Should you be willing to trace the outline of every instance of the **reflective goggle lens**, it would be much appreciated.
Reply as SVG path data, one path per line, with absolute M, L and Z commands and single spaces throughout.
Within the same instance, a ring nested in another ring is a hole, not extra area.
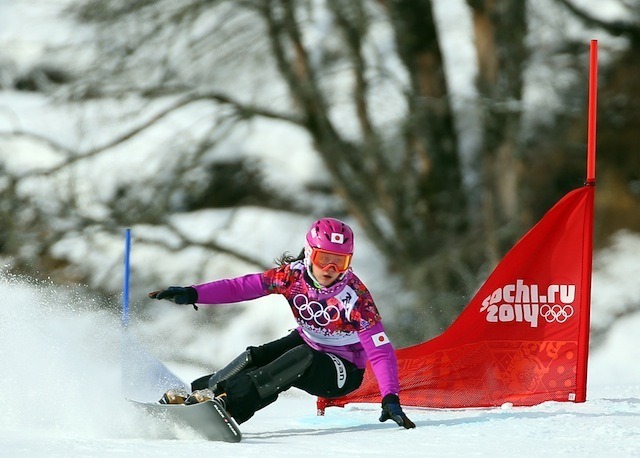
M 346 271 L 349 267 L 351 260 L 351 254 L 342 254 L 334 253 L 319 249 L 312 249 L 311 261 L 322 269 L 325 269 L 332 265 L 337 271 L 342 272 Z

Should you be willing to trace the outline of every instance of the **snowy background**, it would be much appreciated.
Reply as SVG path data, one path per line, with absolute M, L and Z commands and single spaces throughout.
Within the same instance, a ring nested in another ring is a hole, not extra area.
M 4 393 L 4 407 L 0 422 L 0 456 L 191 456 L 203 454 L 247 456 L 322 456 L 334 454 L 358 456 L 569 456 L 640 456 L 640 351 L 636 342 L 640 331 L 640 313 L 629 313 L 640 296 L 640 235 L 620 232 L 608 247 L 595 254 L 591 327 L 599 331 L 590 361 L 586 404 L 546 403 L 535 407 L 456 410 L 406 409 L 419 428 L 407 432 L 390 423 L 378 424 L 378 406 L 356 405 L 343 409 L 329 408 L 325 417 L 315 416 L 315 399 L 293 390 L 242 427 L 246 437 L 241 444 L 208 443 L 192 433 L 149 422 L 123 400 L 121 365 L 121 330 L 119 313 L 105 311 L 92 296 L 78 289 L 8 275 L 11 259 L 1 260 L 0 285 L 3 301 L 0 323 L 0 349 L 3 359 L 0 393 Z M 131 332 L 156 356 L 187 382 L 233 357 L 245 348 L 282 335 L 294 324 L 287 306 L 277 297 L 225 308 L 231 323 L 223 328 L 203 320 L 193 309 L 158 302 L 153 304 L 154 320 L 131 322 Z M 263 212 L 250 208 L 238 212 L 220 211 L 191 215 L 175 222 L 174 232 L 134 225 L 133 272 L 134 308 L 145 305 L 142 297 L 147 286 L 140 277 L 173 278 L 176 284 L 205 281 L 176 266 L 189 265 L 198 254 L 186 249 L 179 252 L 158 252 L 135 240 L 137 235 L 171 242 L 178 234 L 196 241 L 215 233 L 217 240 L 246 245 L 249 252 L 259 252 L 266 264 L 282 252 L 300 246 L 299 239 L 310 221 L 282 212 Z M 58 106 L 36 94 L 2 91 L 0 95 L 0 129 L 4 132 L 24 129 L 55 138 L 63 145 L 93 147 L 105 143 L 121 126 L 114 121 L 118 115 L 135 110 L 136 102 L 82 107 Z M 61 20 L 50 21 L 67 1 L 39 0 L 0 0 L 0 64 L 10 54 L 14 73 L 29 69 L 35 62 L 46 62 L 43 43 L 63 45 L 82 38 L 82 31 Z M 107 195 L 141 169 L 151 174 L 160 166 L 143 153 L 151 141 L 131 146 L 141 153 L 132 158 L 126 149 L 80 167 L 78 174 L 86 179 L 74 182 L 90 196 L 82 207 L 88 216 L 101 217 L 100 194 Z M 92 248 L 71 234 L 55 247 L 57 254 L 92 271 L 92 282 L 116 291 L 122 286 L 123 239 L 96 232 Z M 306 137 L 289 132 L 287 138 L 298 153 L 293 160 L 279 160 L 277 125 L 257 125 L 243 150 L 251 154 L 270 154 L 273 168 L 286 176 L 310 179 L 305 173 L 318 168 Z M 58 165 L 64 159 L 49 148 L 31 140 L 0 138 L 0 156 L 6 169 L 20 175 Z M 361 240 L 353 266 L 369 284 L 385 317 L 394 311 L 385 309 L 385 296 L 395 285 L 375 282 L 383 271 L 369 242 Z M 250 266 L 210 260 L 206 270 L 210 279 L 247 273 Z M 21 192 L 39 195 L 44 200 L 60 189 L 55 180 L 25 180 Z M 196 110 L 168 123 L 177 132 L 190 127 L 205 114 Z M 471 49 L 453 35 L 447 45 L 457 48 L 455 68 L 462 66 Z M 290 228 L 277 239 L 262 240 L 259 235 L 272 226 Z M 464 97 L 469 74 L 459 70 L 458 96 Z M 457 20 L 454 1 L 450 11 L 439 11 L 444 19 Z M 106 167 L 118 172 L 108 176 L 101 173 Z

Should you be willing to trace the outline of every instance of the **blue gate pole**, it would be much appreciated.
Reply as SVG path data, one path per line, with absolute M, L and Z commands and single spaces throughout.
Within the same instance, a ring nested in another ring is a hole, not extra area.
M 129 302 L 130 264 L 131 238 L 131 229 L 127 228 L 125 231 L 125 242 L 124 265 L 123 295 L 122 300 L 122 324 L 126 327 L 129 321 Z

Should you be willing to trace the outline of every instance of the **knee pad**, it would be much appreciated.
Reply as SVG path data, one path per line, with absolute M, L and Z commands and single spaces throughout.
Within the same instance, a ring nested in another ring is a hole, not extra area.
M 232 377 L 248 369 L 252 364 L 252 356 L 250 348 L 248 348 L 228 364 L 227 365 L 211 375 L 208 379 L 208 387 L 215 391 L 219 383 Z
M 290 388 L 295 381 L 302 376 L 313 360 L 313 351 L 306 345 L 300 345 L 286 352 L 281 356 L 272 362 L 262 367 L 253 370 L 248 373 L 260 396 L 263 399 Z

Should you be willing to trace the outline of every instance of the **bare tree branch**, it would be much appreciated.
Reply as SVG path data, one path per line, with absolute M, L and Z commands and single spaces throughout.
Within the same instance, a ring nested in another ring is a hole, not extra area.
M 609 33 L 614 36 L 628 36 L 634 44 L 634 48 L 640 45 L 640 28 L 638 24 L 617 20 L 606 21 L 592 14 L 577 6 L 571 0 L 556 0 L 559 4 L 563 6 L 574 15 L 582 20 L 587 26 L 596 27 L 606 30 Z

